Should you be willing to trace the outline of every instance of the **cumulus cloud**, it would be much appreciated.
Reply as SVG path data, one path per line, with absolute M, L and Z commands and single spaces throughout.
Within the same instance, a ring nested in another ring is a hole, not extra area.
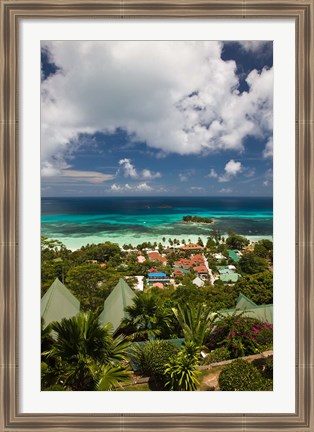
M 220 182 L 227 182 L 229 181 L 239 173 L 243 170 L 243 168 L 241 162 L 237 162 L 232 159 L 228 162 L 226 164 L 224 168 L 224 174 L 219 177 L 218 180 Z
M 142 177 L 145 179 L 154 179 L 159 178 L 161 177 L 161 173 L 159 172 L 153 172 L 148 169 L 144 169 L 142 172 Z
M 125 158 L 120 160 L 119 163 L 123 170 L 125 178 L 126 177 L 130 177 L 134 179 L 137 179 L 141 178 L 145 180 L 150 180 L 162 177 L 160 172 L 152 172 L 152 171 L 148 169 L 144 169 L 140 172 L 139 173 L 130 159 Z
M 137 192 L 153 191 L 153 189 L 150 185 L 145 182 L 142 183 L 134 185 L 124 184 L 124 185 L 113 183 L 110 188 L 111 190 L 112 191 L 117 192 L 130 191 Z
M 232 192 L 232 189 L 230 188 L 223 188 L 218 191 L 221 193 L 227 193 L 225 194 L 230 193 Z
M 259 51 L 264 48 L 264 46 L 269 42 L 267 41 L 259 41 L 255 40 L 257 41 L 240 41 L 238 42 L 245 51 L 250 51 L 255 52 Z
M 131 160 L 126 158 L 119 161 L 119 165 L 123 167 L 125 177 L 137 178 L 138 176 L 138 174 L 134 166 L 131 162 Z
M 265 69 L 260 72 L 252 71 L 247 78 L 248 91 L 240 93 L 235 61 L 222 61 L 221 54 L 223 45 L 219 42 L 187 41 L 55 41 L 44 43 L 43 47 L 49 51 L 50 60 L 58 66 L 57 73 L 44 80 L 41 87 L 41 121 L 42 163 L 55 166 L 56 156 L 60 160 L 65 160 L 70 151 L 79 141 L 80 134 L 92 134 L 98 132 L 112 134 L 119 129 L 125 130 L 131 140 L 144 142 L 162 156 L 170 152 L 181 154 L 196 154 L 229 150 L 242 151 L 244 139 L 249 135 L 267 138 L 272 131 L 272 91 L 273 71 Z M 136 178 L 136 170 L 129 166 L 129 178 Z
M 273 177 L 273 173 L 272 169 L 268 169 L 264 174 L 263 186 L 267 187 L 272 186 Z
M 143 191 L 150 191 L 154 189 L 151 186 L 144 182 L 145 183 L 142 183 L 136 186 L 136 190 Z
M 273 138 L 269 138 L 269 139 L 266 144 L 265 148 L 263 152 L 263 156 L 265 159 L 268 158 L 272 158 L 273 156 Z
M 214 170 L 216 169 L 211 169 L 210 172 L 206 177 L 209 178 L 218 178 L 218 175 L 216 171 Z

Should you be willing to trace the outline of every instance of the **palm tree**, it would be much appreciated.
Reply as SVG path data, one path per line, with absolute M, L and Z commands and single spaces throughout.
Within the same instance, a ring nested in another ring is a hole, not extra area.
M 126 360 L 126 349 L 129 345 L 121 335 L 113 339 L 111 323 L 103 326 L 99 325 L 98 316 L 92 312 L 85 313 L 81 313 L 69 319 L 64 319 L 60 322 L 52 322 L 51 329 L 55 335 L 55 342 L 49 351 L 45 353 L 49 358 L 54 358 L 56 363 L 55 370 L 51 372 L 55 374 L 56 384 L 62 384 L 64 388 L 71 390 L 94 390 L 106 388 L 111 389 L 122 380 L 126 379 L 128 374 L 127 370 L 122 362 Z
M 178 304 L 176 308 L 171 308 L 180 325 L 182 329 L 185 339 L 192 341 L 202 348 L 204 340 L 207 335 L 210 331 L 210 326 L 217 317 L 216 313 L 211 314 L 209 308 L 205 304 L 190 305 L 187 303 L 183 306 Z
M 133 299 L 133 305 L 126 307 L 125 310 L 129 316 L 122 320 L 120 328 L 121 333 L 129 335 L 134 340 L 140 341 L 153 339 L 161 335 L 161 334 L 169 324 L 169 317 L 166 310 L 162 308 L 159 299 L 149 293 L 142 293 Z
M 164 372 L 167 380 L 165 386 L 165 387 L 171 391 L 195 391 L 199 383 L 200 372 L 198 369 L 198 361 L 200 349 L 194 342 L 188 341 L 183 344 L 177 356 L 172 357 L 165 366 L 166 368 Z

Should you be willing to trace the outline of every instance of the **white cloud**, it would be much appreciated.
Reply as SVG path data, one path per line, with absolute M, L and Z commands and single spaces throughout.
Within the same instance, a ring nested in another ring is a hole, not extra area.
M 225 61 L 221 59 L 222 44 L 218 42 L 156 41 L 60 41 L 45 43 L 53 61 L 61 70 L 43 82 L 41 90 L 42 98 L 42 164 L 49 163 L 55 167 L 55 159 L 65 160 L 77 144 L 79 135 L 83 133 L 92 134 L 96 132 L 113 133 L 119 128 L 124 130 L 132 140 L 144 142 L 162 155 L 171 152 L 181 154 L 198 154 L 230 149 L 238 151 L 243 150 L 243 140 L 248 135 L 267 138 L 272 130 L 272 70 L 252 71 L 247 79 L 249 91 L 240 94 L 238 90 L 239 80 L 236 73 L 235 61 Z M 129 165 L 129 177 L 136 178 L 137 171 Z
M 211 178 L 218 178 L 218 175 L 216 171 L 214 170 L 216 169 L 211 169 L 210 172 L 206 177 Z
M 273 173 L 272 169 L 269 169 L 265 172 L 264 177 L 263 186 L 268 187 L 272 185 L 273 177 Z
M 61 171 L 58 167 L 54 166 L 53 164 L 48 161 L 44 161 L 44 162 L 42 165 L 41 171 L 41 175 L 44 177 L 53 177 L 59 175 L 60 175 Z
M 115 192 L 130 191 L 136 192 L 137 191 L 139 192 L 152 191 L 153 189 L 150 185 L 145 182 L 142 183 L 134 185 L 129 185 L 128 183 L 123 185 L 114 183 L 114 184 L 111 185 L 110 189 Z
M 112 180 L 115 176 L 110 174 L 106 174 L 94 171 L 90 171 L 70 170 L 70 165 L 57 161 L 55 166 L 47 160 L 43 165 L 41 170 L 41 174 L 43 178 L 48 178 L 52 180 L 59 180 L 62 178 L 66 178 L 71 181 L 72 180 L 80 181 L 90 183 L 102 183 L 109 180 Z
M 273 156 L 273 138 L 269 138 L 269 139 L 266 144 L 265 148 L 263 152 L 263 157 L 266 158 L 272 158 Z
M 150 191 L 154 189 L 151 186 L 144 182 L 145 183 L 142 183 L 136 186 L 136 190 L 141 191 Z
M 160 172 L 152 172 L 152 171 L 148 169 L 144 169 L 140 172 L 139 173 L 130 159 L 125 158 L 119 161 L 119 165 L 123 168 L 125 178 L 126 177 L 130 177 L 134 179 L 138 179 L 141 178 L 146 180 L 150 180 L 162 177 Z
M 113 175 L 100 173 L 99 172 L 89 171 L 66 170 L 63 170 L 61 174 L 63 178 L 64 177 L 70 178 L 91 183 L 102 183 L 106 181 L 112 180 L 114 177 Z
M 144 169 L 142 172 L 142 177 L 145 179 L 153 179 L 160 178 L 161 176 L 160 172 L 156 172 L 156 173 L 153 172 L 148 169 Z
M 255 40 L 257 41 L 240 41 L 238 42 L 245 51 L 250 51 L 255 52 L 259 51 L 264 48 L 265 44 L 269 42 L 267 41 L 261 41 Z
M 204 187 L 193 186 L 189 188 L 191 191 L 203 191 L 205 190 Z
M 137 178 L 138 176 L 138 174 L 133 164 L 132 164 L 130 159 L 129 159 L 126 158 L 119 161 L 119 165 L 123 167 L 125 177 Z
M 227 182 L 229 181 L 239 173 L 243 170 L 243 168 L 241 162 L 237 162 L 232 159 L 228 162 L 226 164 L 224 168 L 224 174 L 219 177 L 218 180 L 220 182 Z
M 230 188 L 223 188 L 218 191 L 220 193 L 231 193 L 232 191 L 232 189 Z

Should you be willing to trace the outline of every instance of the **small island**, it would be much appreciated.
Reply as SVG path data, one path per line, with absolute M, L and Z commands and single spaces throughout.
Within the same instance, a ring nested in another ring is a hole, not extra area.
M 196 216 L 192 216 L 188 215 L 183 217 L 183 221 L 185 222 L 202 223 L 211 224 L 215 221 L 212 218 Z

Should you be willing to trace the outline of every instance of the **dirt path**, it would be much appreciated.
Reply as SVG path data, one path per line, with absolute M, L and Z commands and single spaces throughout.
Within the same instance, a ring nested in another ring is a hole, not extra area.
M 219 390 L 218 382 L 218 378 L 223 366 L 217 368 L 213 368 L 213 370 L 210 370 L 208 374 L 204 376 L 200 384 L 200 391 L 212 391 Z

